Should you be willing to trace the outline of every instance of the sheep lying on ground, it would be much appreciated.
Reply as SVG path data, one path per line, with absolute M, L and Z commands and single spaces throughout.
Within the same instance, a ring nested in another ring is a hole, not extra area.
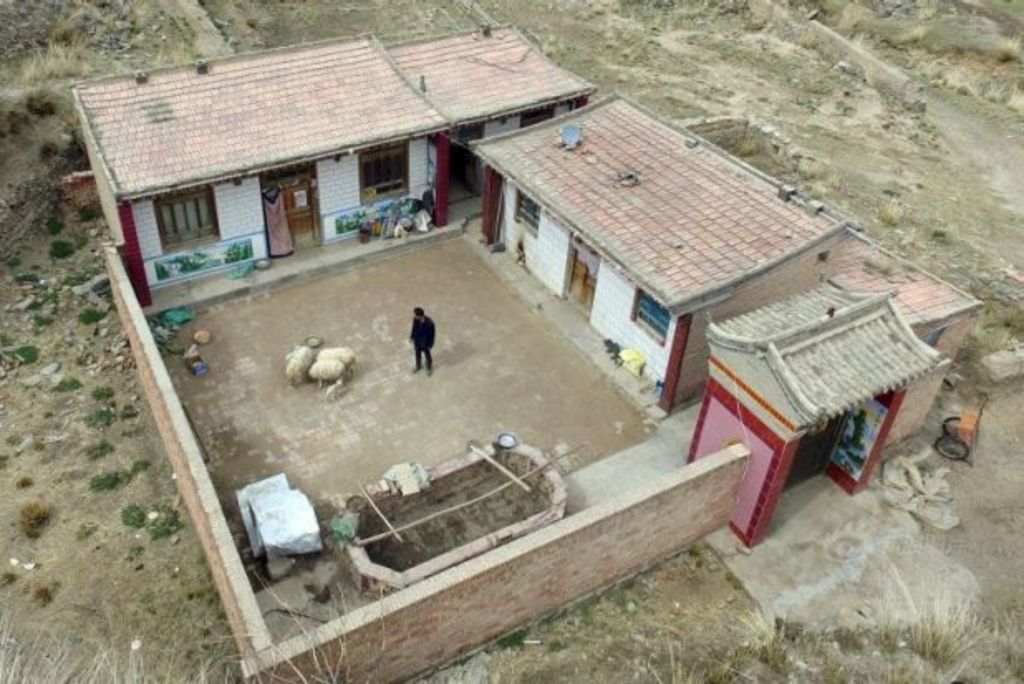
M 311 348 L 307 346 L 297 346 L 286 357 L 286 366 L 285 373 L 290 382 L 294 386 L 304 381 L 316 358 L 316 352 Z
M 356 361 L 356 354 L 352 349 L 345 347 L 336 347 L 334 348 L 326 348 L 320 351 L 317 357 L 316 361 L 341 361 L 345 366 L 344 378 L 350 379 L 354 373 L 354 368 Z
M 322 388 L 325 382 L 333 383 L 343 378 L 346 374 L 348 368 L 345 363 L 339 360 L 331 358 L 322 359 L 318 357 L 309 370 L 309 377 L 314 380 L 318 381 L 320 387 Z

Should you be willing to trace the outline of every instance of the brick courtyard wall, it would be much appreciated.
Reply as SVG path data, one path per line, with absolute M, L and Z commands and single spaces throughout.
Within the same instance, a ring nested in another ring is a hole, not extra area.
M 202 547 L 223 607 L 242 656 L 270 647 L 271 640 L 258 607 L 201 455 L 200 447 L 191 429 L 140 307 L 134 297 L 128 277 L 115 251 L 107 250 L 106 261 L 113 298 L 123 327 L 129 339 L 138 370 L 138 375 L 176 477 L 176 483 Z
M 314 674 L 333 673 L 336 680 L 351 682 L 397 682 L 450 661 L 489 643 L 523 625 L 552 614 L 569 603 L 595 593 L 682 550 L 688 544 L 727 523 L 748 455 L 744 447 L 737 445 L 562 520 L 351 613 L 260 654 L 252 665 L 261 669 L 260 681 L 314 681 Z
M 710 313 L 712 320 L 722 320 L 751 311 L 794 294 L 808 291 L 820 285 L 823 276 L 827 271 L 827 263 L 818 262 L 818 255 L 831 250 L 847 236 L 841 233 L 818 244 L 770 270 L 739 285 L 731 297 L 706 309 L 694 312 L 682 365 L 682 369 L 676 396 L 676 404 L 683 403 L 699 397 L 707 378 L 709 350 L 706 338 L 706 312 Z

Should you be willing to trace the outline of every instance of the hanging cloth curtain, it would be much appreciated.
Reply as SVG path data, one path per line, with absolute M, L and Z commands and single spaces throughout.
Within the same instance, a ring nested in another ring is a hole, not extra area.
M 283 199 L 281 192 L 276 187 L 263 192 L 263 205 L 267 230 L 269 247 L 269 256 L 273 258 L 289 256 L 293 253 L 293 243 Z

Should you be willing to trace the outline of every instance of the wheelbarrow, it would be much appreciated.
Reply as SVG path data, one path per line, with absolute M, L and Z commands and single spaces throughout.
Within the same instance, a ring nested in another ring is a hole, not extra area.
M 968 460 L 975 449 L 980 431 L 981 419 L 989 397 L 984 394 L 980 405 L 975 409 L 965 410 L 961 415 L 948 417 L 942 423 L 943 434 L 935 441 L 934 447 L 943 457 L 953 460 Z

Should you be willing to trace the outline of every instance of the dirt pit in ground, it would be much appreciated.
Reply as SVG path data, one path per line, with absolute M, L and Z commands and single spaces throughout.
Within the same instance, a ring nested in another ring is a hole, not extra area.
M 401 572 L 543 511 L 550 505 L 550 486 L 539 472 L 525 479 L 532 489 L 528 492 L 517 486 L 488 463 L 482 461 L 448 475 L 420 493 L 377 503 L 396 529 L 461 504 L 469 503 L 497 489 L 503 488 L 491 496 L 402 532 L 402 542 L 391 536 L 367 546 L 367 552 L 373 562 Z M 387 527 L 368 505 L 360 513 L 360 537 L 366 538 L 387 532 Z

